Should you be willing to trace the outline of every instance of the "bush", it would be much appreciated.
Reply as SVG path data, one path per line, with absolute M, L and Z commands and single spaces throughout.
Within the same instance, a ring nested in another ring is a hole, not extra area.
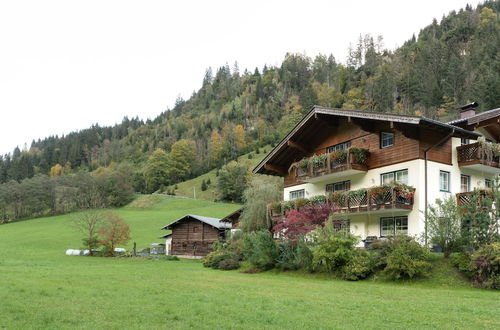
M 450 256 L 452 264 L 467 276 L 471 276 L 471 255 L 468 253 L 452 253 Z
M 335 231 L 331 222 L 329 220 L 324 227 L 316 229 L 312 234 L 313 239 L 315 244 L 312 249 L 312 253 L 313 257 L 312 262 L 312 268 L 316 271 L 333 272 L 338 271 L 350 261 L 353 255 L 358 238 L 348 233 L 340 232 Z
M 263 230 L 246 235 L 244 239 L 244 257 L 250 264 L 258 270 L 267 270 L 272 268 L 275 266 L 278 255 L 278 250 L 275 242 L 270 232 L 266 230 Z
M 297 269 L 302 269 L 307 271 L 311 271 L 312 269 L 312 265 L 313 255 L 304 238 L 300 238 L 302 239 L 299 239 L 296 247 L 295 258 L 294 263 Z
M 293 246 L 290 241 L 286 241 L 278 244 L 278 256 L 276 262 L 276 268 L 284 271 L 287 270 L 293 270 L 297 269 L 297 265 L 295 264 L 296 256 L 296 246 Z
M 233 255 L 227 252 L 223 251 L 213 251 L 203 258 L 202 262 L 204 267 L 209 267 L 215 269 L 219 269 L 220 265 L 221 262 L 228 259 L 234 259 Z
M 165 255 L 160 257 L 161 260 L 174 261 L 180 261 L 180 260 L 177 256 L 173 255 Z
M 413 238 L 409 236 L 401 235 L 385 241 L 380 241 L 371 245 L 376 251 L 377 249 L 379 261 L 376 263 L 383 268 L 383 272 L 391 279 L 408 279 L 425 276 L 430 268 L 430 264 L 428 260 L 430 256 L 428 249 L 422 246 Z
M 500 289 L 500 243 L 492 243 L 482 247 L 471 256 L 471 262 L 472 280 L 475 286 L 490 289 Z
M 232 257 L 234 258 L 230 258 L 222 260 L 221 260 L 218 266 L 218 269 L 225 270 L 231 270 L 236 269 L 240 267 L 239 261 L 236 258 Z
M 371 256 L 367 251 L 363 250 L 356 250 L 352 257 L 347 264 L 343 267 L 342 272 L 342 277 L 347 280 L 354 281 L 366 278 L 372 274 L 374 270 L 374 262 Z

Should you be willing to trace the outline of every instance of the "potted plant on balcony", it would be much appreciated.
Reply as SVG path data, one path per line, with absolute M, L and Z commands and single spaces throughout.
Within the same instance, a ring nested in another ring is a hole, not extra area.
M 310 158 L 310 162 L 312 165 L 315 174 L 321 174 L 325 172 L 326 170 L 326 163 L 327 155 L 325 154 L 321 154 L 319 155 L 314 155 L 314 156 Z
M 345 192 L 341 192 L 337 191 L 332 193 L 328 196 L 328 200 L 331 205 L 332 205 L 334 209 L 338 209 L 347 207 L 347 195 Z
M 363 188 L 361 189 L 349 191 L 347 192 L 347 196 L 349 200 L 349 207 L 357 207 L 361 206 L 366 205 L 368 201 L 367 196 L 367 189 Z
M 344 165 L 347 159 L 347 152 L 348 151 L 340 149 L 342 150 L 334 150 L 330 155 L 330 159 L 333 166 Z
M 292 200 L 287 200 L 289 201 L 284 201 L 282 204 L 282 208 L 283 212 L 293 210 L 295 206 L 295 202 Z
M 385 204 L 391 201 L 391 200 L 387 198 L 393 185 L 389 184 L 383 184 L 383 185 L 371 187 L 369 190 L 369 197 L 371 201 L 372 204 L 376 205 Z
M 319 204 L 326 203 L 327 199 L 325 195 L 316 195 L 318 196 L 314 196 L 309 199 L 310 204 L 313 205 Z
M 272 216 L 278 216 L 282 214 L 282 203 L 280 202 L 274 202 L 269 204 L 269 208 Z
M 410 204 L 414 197 L 415 192 L 415 188 L 412 187 L 405 184 L 399 183 L 395 183 L 393 184 L 396 195 L 398 202 L 401 202 L 405 204 Z
M 359 148 L 353 147 L 355 148 L 350 148 L 350 152 L 351 152 L 353 158 L 353 162 L 357 164 L 366 164 L 368 156 L 368 149 L 364 148 Z

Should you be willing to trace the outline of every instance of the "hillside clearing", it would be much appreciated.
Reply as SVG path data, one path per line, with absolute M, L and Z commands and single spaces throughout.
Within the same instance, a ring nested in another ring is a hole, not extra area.
M 71 215 L 30 220 L 0 226 L 0 270 L 1 274 L 0 299 L 2 306 L 0 314 L 0 326 L 9 329 L 41 328 L 46 329 L 64 328 L 109 329 L 136 328 L 144 329 L 159 328 L 291 328 L 500 328 L 500 297 L 498 292 L 474 289 L 449 270 L 443 261 L 436 263 L 435 269 L 443 270 L 427 280 L 395 283 L 370 280 L 358 282 L 349 282 L 298 273 L 277 273 L 243 274 L 237 271 L 220 271 L 203 268 L 200 262 L 195 260 L 167 261 L 124 258 L 64 257 L 65 248 L 79 248 L 79 236 L 68 226 Z M 189 213 L 220 217 L 238 208 L 237 205 L 161 197 L 148 209 L 123 208 L 115 211 L 131 225 L 133 239 L 140 247 L 157 240 L 162 233 L 159 228 L 177 217 Z

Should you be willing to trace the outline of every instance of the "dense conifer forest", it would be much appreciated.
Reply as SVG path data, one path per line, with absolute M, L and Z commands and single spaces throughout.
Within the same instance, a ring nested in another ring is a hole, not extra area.
M 286 54 L 280 66 L 264 66 L 260 69 L 239 71 L 237 63 L 206 71 L 201 88 L 188 99 L 178 99 L 174 107 L 165 111 L 153 120 L 144 121 L 138 118 L 124 118 L 120 124 L 110 127 L 95 126 L 63 136 L 53 136 L 32 142 L 30 147 L 22 150 L 16 147 L 12 153 L 0 157 L 0 212 L 3 205 L 13 205 L 6 198 L 14 188 L 41 180 L 62 182 L 61 177 L 78 177 L 107 178 L 111 183 L 100 183 L 102 192 L 112 186 L 127 185 L 127 191 L 151 192 L 217 168 L 240 155 L 264 145 L 276 143 L 315 104 L 329 107 L 421 115 L 444 121 L 456 118 L 458 106 L 476 100 L 479 104 L 479 112 L 500 106 L 500 1 L 487 1 L 475 8 L 468 6 L 434 21 L 395 50 L 384 49 L 382 37 L 360 36 L 349 49 L 346 63 L 340 63 L 331 55 L 318 55 L 312 58 L 302 54 Z M 84 181 L 66 185 L 74 188 Z M 111 205 L 121 205 L 111 197 Z M 116 174 L 126 168 L 126 175 Z M 56 199 L 51 208 L 56 212 Z M 78 205 L 80 201 L 72 201 L 71 205 Z

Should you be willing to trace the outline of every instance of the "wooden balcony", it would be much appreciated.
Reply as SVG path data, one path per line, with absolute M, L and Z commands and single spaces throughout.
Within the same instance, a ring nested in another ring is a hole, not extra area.
M 486 142 L 478 142 L 476 143 L 459 146 L 457 148 L 457 152 L 458 164 L 460 167 L 464 167 L 477 170 L 488 173 L 495 174 L 500 174 L 500 157 L 498 153 Z
M 382 213 L 388 210 L 413 210 L 415 188 L 407 187 L 388 185 L 384 185 L 376 187 L 343 193 L 336 195 L 335 193 L 329 198 L 332 202 L 332 207 L 333 213 Z
M 457 205 L 460 207 L 470 205 L 473 203 L 481 204 L 481 201 L 485 198 L 492 198 L 493 196 L 492 192 L 488 190 L 480 190 L 476 191 L 470 192 L 465 192 L 456 194 L 457 201 Z M 475 197 L 474 195 L 475 193 L 479 193 L 479 197 Z
M 309 199 L 300 199 L 270 204 L 268 208 L 271 217 L 282 217 L 287 215 L 290 210 L 303 208 L 303 207 L 319 205 L 323 206 L 326 205 L 330 208 L 332 214 L 357 213 L 357 214 L 370 213 L 382 213 L 390 211 L 408 211 L 413 209 L 415 189 L 409 186 L 396 184 L 389 184 L 363 189 L 334 193 L 328 196 L 315 196 Z
M 365 172 L 369 169 L 367 165 L 368 161 L 369 153 L 367 149 L 357 148 L 350 148 L 346 150 L 338 150 L 333 152 L 320 155 L 315 155 L 295 163 L 290 167 L 290 171 L 295 171 L 296 179 L 303 182 L 315 182 L 333 179 L 333 178 L 352 175 Z

